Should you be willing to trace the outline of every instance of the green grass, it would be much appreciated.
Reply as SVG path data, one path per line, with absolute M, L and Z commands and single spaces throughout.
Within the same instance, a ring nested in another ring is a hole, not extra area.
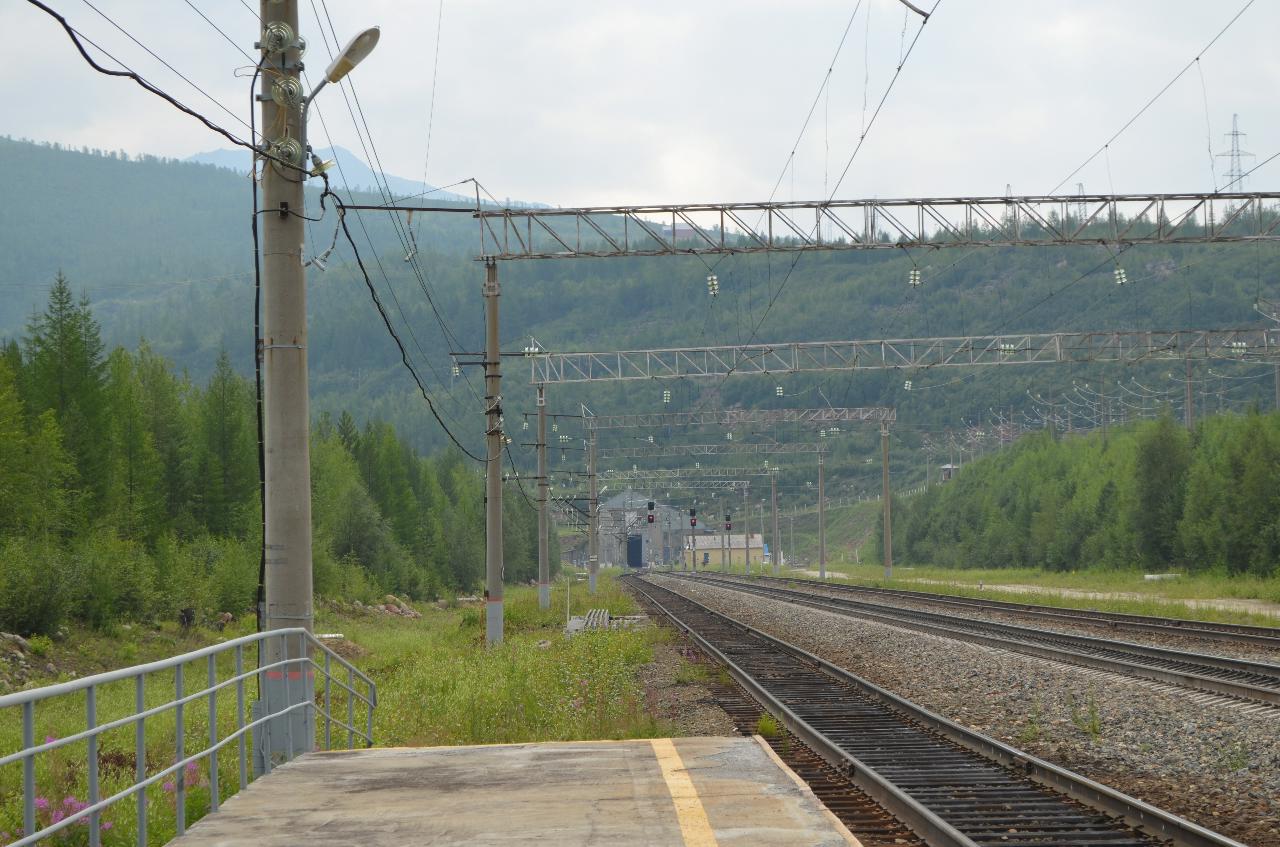
M 780 725 L 776 718 L 766 712 L 758 718 L 756 726 L 756 733 L 762 737 L 767 739 L 771 739 L 777 737 L 781 731 Z
M 1253 577 L 1233 577 L 1221 574 L 1184 575 L 1174 580 L 1146 581 L 1140 572 L 1105 570 L 1050 572 L 1024 568 L 996 569 L 949 569 L 924 566 L 896 566 L 893 580 L 885 581 L 880 564 L 829 563 L 829 572 L 843 575 L 858 584 L 1068 608 L 1084 608 L 1144 615 L 1280 627 L 1277 617 L 1261 613 L 1194 605 L 1194 601 L 1225 599 L 1255 599 L 1270 602 L 1280 601 L 1280 579 L 1263 580 Z M 1094 597 L 1069 594 L 1061 590 L 1127 595 L 1112 597 Z M 1030 591 L 999 590 L 998 585 L 1019 585 L 1033 587 Z
M 446 609 L 424 608 L 422 620 L 318 611 L 317 632 L 341 632 L 364 652 L 354 662 L 377 683 L 379 704 L 374 714 L 374 735 L 378 746 L 415 746 L 657 736 L 671 732 L 646 713 L 638 672 L 652 657 L 652 645 L 665 636 L 659 628 L 584 633 L 571 639 L 564 638 L 565 580 L 553 587 L 551 610 L 539 610 L 535 588 L 507 587 L 505 642 L 499 648 L 485 649 L 482 609 L 472 604 Z M 77 631 L 66 642 L 44 645 L 44 660 L 82 675 L 169 656 L 244 633 L 178 632 L 175 627 L 133 627 L 106 634 Z M 87 744 L 81 742 L 37 757 L 37 791 L 51 806 L 41 813 L 43 822 L 68 799 L 85 800 Z M 133 725 L 106 732 L 99 743 L 103 797 L 130 785 L 135 767 Z M 84 695 L 62 697 L 36 709 L 36 740 L 71 735 L 84 727 Z M 591 597 L 581 583 L 571 585 L 572 613 L 603 607 L 616 615 L 634 614 L 638 608 L 609 572 L 601 572 L 598 593 Z M 0 768 L 0 845 L 21 830 L 22 767 L 17 763 Z M 174 762 L 176 723 L 172 710 L 147 720 L 147 769 L 152 774 Z M 162 845 L 175 834 L 175 790 L 159 784 L 147 792 L 149 843 Z M 116 804 L 104 815 L 103 843 L 110 846 L 136 843 L 135 804 L 130 800 Z M 102 687 L 96 696 L 100 723 L 133 713 L 134 685 L 127 681 Z M 188 753 L 204 748 L 210 735 L 207 697 L 186 706 L 185 746 Z M 207 766 L 200 766 L 187 778 L 187 820 L 193 822 L 208 811 L 210 794 Z M 0 756 L 21 749 L 21 711 L 11 708 L 0 715 Z M 155 706 L 174 696 L 173 675 L 169 672 L 148 678 L 147 703 Z M 235 746 L 220 755 L 219 777 L 224 800 L 238 783 Z M 218 732 L 222 738 L 235 726 L 235 691 L 231 688 L 218 697 Z M 202 660 L 184 667 L 187 693 L 203 687 L 208 665 Z M 87 844 L 87 828 L 77 825 L 51 844 Z M 230 655 L 218 663 L 220 679 L 232 675 Z M 345 715 L 345 701 L 335 696 L 336 711 Z M 245 700 L 253 700 L 256 686 L 248 683 Z M 244 666 L 254 668 L 257 658 L 249 652 Z M 335 743 L 346 734 L 335 729 Z

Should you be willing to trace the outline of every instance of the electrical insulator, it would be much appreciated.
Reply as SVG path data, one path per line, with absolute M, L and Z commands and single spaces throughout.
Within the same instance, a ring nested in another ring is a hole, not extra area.
M 1123 286 L 1127 283 L 1127 272 L 1121 267 L 1117 266 L 1114 271 L 1115 284 Z
M 921 274 L 919 268 L 913 268 L 909 273 L 909 277 L 908 282 L 910 287 L 918 287 L 921 283 Z
M 913 381 L 909 379 L 904 382 L 904 390 L 911 391 L 913 386 Z
M 457 377 L 461 375 L 460 367 L 455 363 L 451 368 L 451 372 L 453 377 Z
M 662 400 L 664 404 L 669 404 L 671 401 L 671 391 L 668 389 L 663 389 Z
M 552 425 L 552 429 L 553 433 L 558 431 L 558 423 L 553 423 Z
M 784 394 L 783 388 L 780 384 L 775 387 L 775 396 L 781 397 L 785 395 Z
M 654 442 L 654 437 L 651 435 L 647 437 L 648 443 L 653 444 Z
M 528 430 L 529 428 L 529 423 L 527 420 L 523 420 L 525 421 L 522 421 L 522 430 Z

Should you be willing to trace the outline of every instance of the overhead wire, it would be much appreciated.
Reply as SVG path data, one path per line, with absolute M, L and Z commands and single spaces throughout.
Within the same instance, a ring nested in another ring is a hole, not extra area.
M 1254 3 L 1256 0 L 1247 0 L 1218 33 L 1150 99 L 1095 151 L 1048 192 L 1049 196 L 1055 193 L 1102 153 L 1140 118 L 1194 65 L 1198 63 L 1202 55 L 1214 46 L 1217 42 Z

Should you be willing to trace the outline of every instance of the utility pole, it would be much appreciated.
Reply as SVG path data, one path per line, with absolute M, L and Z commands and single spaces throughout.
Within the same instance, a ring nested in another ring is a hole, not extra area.
M 258 340 L 263 386 L 264 486 L 264 608 L 258 612 L 264 630 L 298 627 L 313 630 L 313 588 L 306 291 L 302 253 L 305 237 L 303 213 L 305 173 L 265 158 L 262 163 L 263 210 L 258 222 L 262 237 L 262 337 Z M 264 34 L 260 98 L 264 143 L 274 157 L 304 167 L 306 137 L 297 39 L 274 50 Z M 261 1 L 260 13 L 262 24 L 286 25 L 291 33 L 298 33 L 298 0 Z M 292 702 L 289 675 L 300 667 L 295 665 L 267 673 L 265 702 L 273 705 Z M 303 639 L 289 647 L 276 638 L 267 640 L 260 663 L 268 665 L 307 654 Z M 300 736 L 291 730 L 297 752 L 311 751 L 315 733 L 289 715 L 283 719 L 304 730 Z M 278 103 L 272 92 L 289 90 L 298 96 L 281 96 Z M 267 732 L 272 742 L 284 734 Z
M 795 548 L 794 543 L 794 512 L 789 518 L 789 546 L 794 552 Z
M 826 553 L 825 520 L 824 471 L 823 455 L 820 453 L 818 457 L 818 519 L 819 541 L 819 568 L 820 580 L 826 580 Z
M 892 534 L 891 511 L 891 498 L 889 474 L 889 432 L 887 422 L 881 422 L 882 470 L 883 528 L 884 567 L 885 580 L 892 579 Z
M 538 415 L 537 434 L 538 476 L 538 587 L 539 607 L 546 610 L 550 608 L 549 563 L 549 531 L 548 508 L 549 489 L 546 434 L 546 409 L 545 386 L 540 384 L 537 388 L 537 409 Z
M 729 513 L 723 511 L 725 507 L 723 500 L 717 503 L 721 513 L 725 515 L 725 523 L 722 525 L 720 559 L 722 573 L 728 573 L 727 551 L 731 543 L 731 525 L 729 519 Z
M 262 361 L 265 465 L 265 629 L 300 627 L 313 629 L 311 496 L 309 454 L 309 415 L 305 273 L 302 256 L 305 234 L 302 214 L 305 176 L 269 159 L 262 162 L 263 211 L 259 223 L 262 234 L 262 337 L 258 354 Z M 263 139 L 277 158 L 294 161 L 301 167 L 305 159 L 305 133 L 302 97 L 284 98 L 289 105 L 280 105 L 272 95 L 274 88 L 300 85 L 300 55 L 295 43 L 276 53 L 264 48 L 261 92 Z M 261 1 L 261 22 L 286 24 L 294 34 L 298 32 L 298 0 Z
M 1185 426 L 1189 432 L 1194 428 L 1194 407 L 1193 398 L 1192 365 L 1189 355 L 1185 360 L 1184 403 L 1184 414 Z
M 761 530 L 762 548 L 762 553 L 760 567 L 760 571 L 761 577 L 765 575 L 764 545 L 765 531 L 765 519 L 764 500 L 760 501 L 759 514 Z
M 781 550 L 778 517 L 777 498 L 777 475 L 776 471 L 770 476 L 771 484 L 772 518 L 772 539 L 774 544 L 773 557 L 773 572 L 776 577 L 780 574 L 781 556 Z
M 743 501 L 744 505 L 743 512 L 744 546 L 745 560 L 745 565 L 744 572 L 746 576 L 750 575 L 751 558 L 750 553 L 750 534 L 749 487 L 744 487 L 743 492 Z
M 589 593 L 595 595 L 599 562 L 599 502 L 598 481 L 596 467 L 596 431 L 594 425 L 587 418 L 588 436 L 589 515 L 588 528 L 589 536 L 588 553 Z
M 486 502 L 486 642 L 490 645 L 502 644 L 503 639 L 503 561 L 501 452 L 503 447 L 501 383 L 499 337 L 499 303 L 500 289 L 495 258 L 486 258 L 485 263 L 485 280 L 483 288 L 486 322 L 485 378 L 486 397 Z

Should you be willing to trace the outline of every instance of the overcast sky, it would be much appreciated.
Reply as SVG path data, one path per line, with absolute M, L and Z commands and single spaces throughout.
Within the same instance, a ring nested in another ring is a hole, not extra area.
M 475 176 L 495 195 L 567 205 L 761 199 L 770 196 L 857 1 L 811 0 L 508 2 L 445 0 L 443 9 L 428 179 L 436 186 Z M 972 194 L 1041 193 L 1052 190 L 1192 60 L 1246 2 L 1176 0 L 941 0 L 837 194 L 843 198 Z M 1233 112 L 1259 161 L 1280 150 L 1280 55 L 1273 43 L 1280 26 L 1280 2 L 1259 0 L 1108 151 L 1070 180 L 1064 191 L 1183 191 L 1214 188 L 1210 154 L 1225 152 Z M 0 134 L 179 158 L 228 144 L 128 81 L 98 76 L 81 60 L 54 20 L 23 0 L 0 0 Z M 381 44 L 352 77 L 383 165 L 390 174 L 422 178 L 440 5 L 434 0 L 326 0 L 342 41 L 366 25 L 382 26 Z M 905 47 L 920 23 L 896 0 L 863 0 L 792 166 L 783 174 L 777 199 L 812 199 L 830 194 Z M 245 121 L 249 81 L 234 74 L 249 63 L 183 0 L 92 0 L 101 11 Z M 151 57 L 81 0 L 48 0 L 82 32 L 155 83 L 239 135 L 248 129 Z M 243 48 L 252 53 L 257 18 L 238 0 L 190 0 Z M 333 143 L 362 152 L 340 91 L 327 89 L 317 100 Z M 313 79 L 329 63 L 310 0 L 301 0 Z M 1250 189 L 1275 188 L 1280 159 L 1249 180 Z M 1226 159 L 1215 159 L 1217 185 L 1224 183 Z M 327 143 L 313 121 L 312 140 Z

